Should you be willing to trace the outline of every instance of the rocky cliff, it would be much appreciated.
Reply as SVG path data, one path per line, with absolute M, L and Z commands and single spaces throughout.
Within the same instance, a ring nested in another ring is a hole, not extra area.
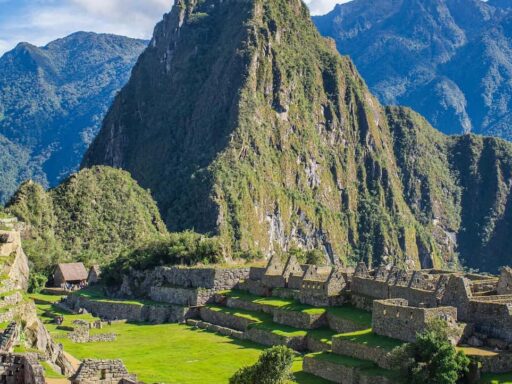
M 494 0 L 486 2 L 481 0 L 356 0 L 338 5 L 330 14 L 313 18 L 321 33 L 334 39 L 340 52 L 351 56 L 370 88 L 383 103 L 405 105 L 413 108 L 426 117 L 435 127 L 448 134 L 474 133 L 499 137 L 512 140 L 511 116 L 512 74 L 512 3 L 508 0 Z
M 13 50 L 0 57 L 0 167 L 2 171 L 0 177 L 0 202 L 5 203 L 21 183 L 30 178 L 37 180 L 46 186 L 54 186 L 77 168 L 86 149 L 100 128 L 101 122 L 116 93 L 127 82 L 131 70 L 139 55 L 147 45 L 146 41 L 131 39 L 124 37 L 80 32 L 52 42 L 44 47 L 36 47 L 28 43 L 21 43 Z
M 151 189 L 169 228 L 173 230 L 193 229 L 220 235 L 229 251 L 235 253 L 255 249 L 269 252 L 296 247 L 323 249 L 331 262 L 381 261 L 427 267 L 458 263 L 457 252 L 464 252 L 461 258 L 469 260 L 467 252 L 475 251 L 466 242 L 474 233 L 469 220 L 477 219 L 480 232 L 485 226 L 493 237 L 496 228 L 482 219 L 493 211 L 500 218 L 504 211 L 495 211 L 496 206 L 508 202 L 510 175 L 506 172 L 510 145 L 488 139 L 486 146 L 495 148 L 495 158 L 484 165 L 477 155 L 479 139 L 467 138 L 450 139 L 438 133 L 423 120 L 407 110 L 383 108 L 368 89 L 350 60 L 339 55 L 333 42 L 321 38 L 310 19 L 307 7 L 299 0 L 208 0 L 204 1 L 178 0 L 173 9 L 156 28 L 151 44 L 141 57 L 128 84 L 117 97 L 104 122 L 102 130 L 86 154 L 82 165 L 104 164 L 128 170 L 143 187 Z M 500 191 L 484 202 L 474 198 L 488 183 L 471 179 L 470 173 L 480 173 L 480 166 L 488 168 L 485 178 L 494 178 Z M 476 259 L 499 257 L 482 248 Z M 471 216 L 464 203 L 479 209 L 478 216 Z M 477 162 L 468 170 L 469 160 Z

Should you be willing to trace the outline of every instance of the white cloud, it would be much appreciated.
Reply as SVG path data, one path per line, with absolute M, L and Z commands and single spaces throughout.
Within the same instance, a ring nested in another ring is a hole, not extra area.
M 334 8 L 336 4 L 345 3 L 351 0 L 305 0 L 305 2 L 310 8 L 312 16 L 313 15 L 320 15 L 325 14 L 330 11 Z
M 101 33 L 111 33 L 138 38 L 150 39 L 155 24 L 159 21 L 164 13 L 170 10 L 174 0 L 0 0 L 0 55 L 13 48 L 19 42 L 28 42 L 39 46 L 77 31 L 91 31 Z M 321 14 L 330 11 L 336 3 L 342 3 L 350 0 L 304 0 L 310 6 L 312 14 Z

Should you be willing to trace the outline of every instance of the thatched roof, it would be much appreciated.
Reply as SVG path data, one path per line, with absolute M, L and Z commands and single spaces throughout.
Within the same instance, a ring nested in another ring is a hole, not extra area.
M 87 280 L 88 276 L 88 273 L 83 263 L 69 263 L 67 264 L 59 264 L 57 267 L 61 272 L 66 282 L 67 281 L 78 281 Z

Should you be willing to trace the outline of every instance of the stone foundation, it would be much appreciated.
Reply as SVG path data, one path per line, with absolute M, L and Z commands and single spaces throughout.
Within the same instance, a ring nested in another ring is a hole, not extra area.
M 373 347 L 359 343 L 355 343 L 345 339 L 334 337 L 332 341 L 332 352 L 338 355 L 343 355 L 362 360 L 372 361 L 380 367 L 386 369 L 392 369 L 394 368 L 390 358 L 390 352 L 381 348 Z

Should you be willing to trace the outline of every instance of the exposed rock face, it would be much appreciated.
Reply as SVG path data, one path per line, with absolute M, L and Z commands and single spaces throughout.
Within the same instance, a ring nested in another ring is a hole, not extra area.
M 80 32 L 50 43 L 44 47 L 36 47 L 27 43 L 21 43 L 13 50 L 0 57 L 0 163 L 2 170 L 0 189 L 0 202 L 5 203 L 21 182 L 29 178 L 36 179 L 46 185 L 54 186 L 71 172 L 76 170 L 85 150 L 99 130 L 102 119 L 115 94 L 128 80 L 130 72 L 138 57 L 147 45 L 146 41 L 111 35 L 102 35 Z
M 512 140 L 511 87 L 512 69 L 511 38 L 512 30 L 512 8 L 510 1 L 454 0 L 355 0 L 348 3 L 339 5 L 328 15 L 313 18 L 322 34 L 334 38 L 341 53 L 350 55 L 372 90 L 384 104 L 408 105 L 423 114 L 435 127 L 448 134 L 473 132 L 480 134 L 497 136 Z
M 507 205 L 511 176 L 507 168 L 512 152 L 510 146 L 499 141 L 468 138 L 449 139 L 439 134 L 422 119 L 405 109 L 384 109 L 371 94 L 349 59 L 340 57 L 332 43 L 321 38 L 310 20 L 307 8 L 300 0 L 202 1 L 178 0 L 176 5 L 157 27 L 150 46 L 141 57 L 128 84 L 116 99 L 104 122 L 102 130 L 84 158 L 83 165 L 104 164 L 127 169 L 142 186 L 151 189 L 170 230 L 192 229 L 219 234 L 231 252 L 259 249 L 268 252 L 295 247 L 324 249 L 332 263 L 366 259 L 411 266 L 433 267 L 457 262 L 455 254 L 460 251 L 464 259 L 492 269 L 505 250 L 491 253 L 486 239 L 474 251 L 473 236 L 486 227 L 491 238 L 508 232 L 506 210 L 495 210 Z M 485 201 L 474 198 L 489 185 L 496 187 Z M 490 212 L 497 212 L 498 221 L 490 225 L 487 218 Z M 468 174 L 468 169 L 482 177 L 476 180 Z M 477 169 L 466 166 L 476 161 Z

